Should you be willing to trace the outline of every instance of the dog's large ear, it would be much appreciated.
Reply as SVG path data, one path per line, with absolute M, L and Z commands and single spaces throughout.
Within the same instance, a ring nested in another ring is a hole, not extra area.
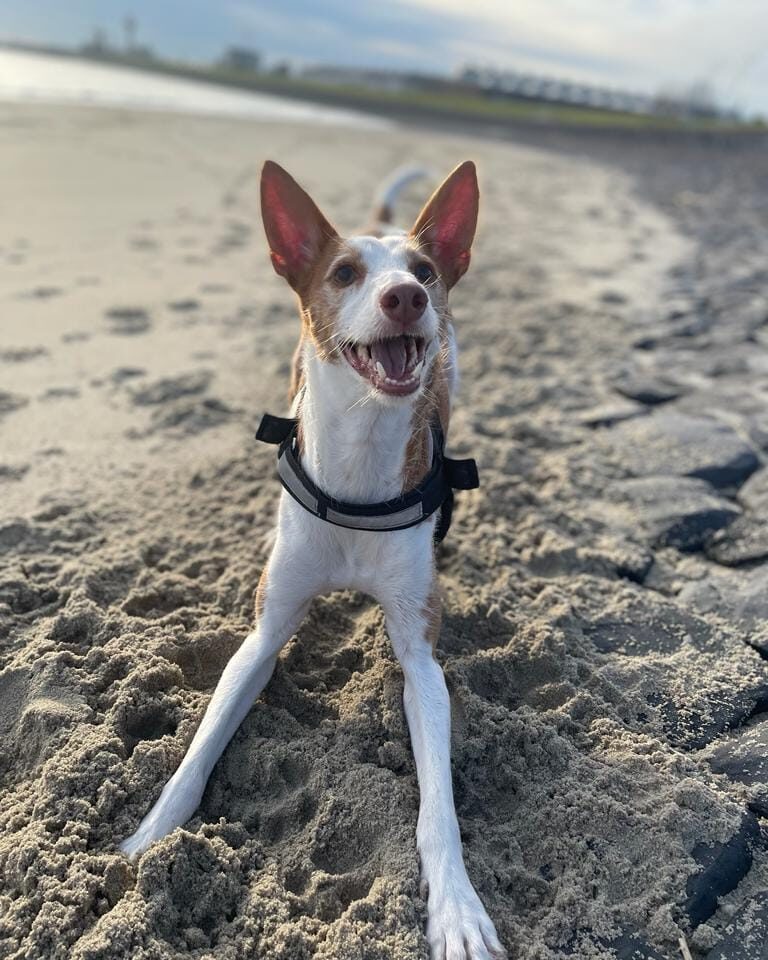
M 472 161 L 465 161 L 454 169 L 429 199 L 418 217 L 410 235 L 424 247 L 436 262 L 443 278 L 450 289 L 467 270 L 470 260 L 470 251 L 475 232 L 478 212 L 479 194 L 475 165 Z
M 271 161 L 267 161 L 262 169 L 261 182 L 261 201 L 262 217 L 269 246 L 271 261 L 276 272 L 285 278 L 295 290 L 300 291 L 308 277 L 314 264 L 327 242 L 338 235 L 336 231 L 325 218 L 311 198 L 283 168 Z

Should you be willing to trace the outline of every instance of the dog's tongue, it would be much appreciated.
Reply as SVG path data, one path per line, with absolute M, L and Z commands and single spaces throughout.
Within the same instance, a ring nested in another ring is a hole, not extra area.
M 380 362 L 383 367 L 387 377 L 397 380 L 402 379 L 407 364 L 407 350 L 404 336 L 382 341 L 377 341 L 371 344 L 370 350 L 373 363 Z

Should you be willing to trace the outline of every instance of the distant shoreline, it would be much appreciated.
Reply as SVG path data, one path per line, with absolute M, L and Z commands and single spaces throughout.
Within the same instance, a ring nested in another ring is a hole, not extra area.
M 135 59 L 117 54 L 101 55 L 80 51 L 0 41 L 0 50 L 42 54 L 134 70 L 138 72 L 198 81 L 233 90 L 270 95 L 305 103 L 317 103 L 330 108 L 360 112 L 406 124 L 424 123 L 433 129 L 456 130 L 497 137 L 517 131 L 555 129 L 593 134 L 654 135 L 664 138 L 745 139 L 768 137 L 768 127 L 764 122 L 742 123 L 704 119 L 688 120 L 520 100 L 486 98 L 479 95 L 413 90 L 393 91 L 323 83 L 271 73 L 238 71 L 216 66 L 200 66 L 182 62 L 154 59 Z

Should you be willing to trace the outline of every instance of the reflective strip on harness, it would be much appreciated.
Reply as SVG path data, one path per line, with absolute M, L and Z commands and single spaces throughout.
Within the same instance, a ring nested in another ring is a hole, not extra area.
M 370 515 L 357 517 L 335 511 L 331 507 L 325 511 L 325 519 L 332 523 L 343 526 L 357 529 L 378 530 L 398 529 L 419 523 L 423 518 L 423 507 L 420 502 L 397 512 L 384 515 Z
M 298 477 L 293 473 L 287 460 L 283 455 L 278 456 L 278 473 L 283 484 L 299 503 L 305 507 L 314 514 L 318 514 L 318 502 L 317 498 L 312 496 L 300 481 Z

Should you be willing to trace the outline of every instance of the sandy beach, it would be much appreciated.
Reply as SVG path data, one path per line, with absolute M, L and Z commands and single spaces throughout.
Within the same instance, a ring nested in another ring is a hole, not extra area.
M 251 439 L 261 412 L 283 413 L 298 319 L 290 293 L 270 269 L 258 211 L 258 170 L 267 157 L 282 163 L 307 187 L 342 232 L 361 226 L 379 180 L 402 162 L 424 163 L 440 176 L 466 157 L 478 162 L 483 205 L 472 267 L 453 295 L 463 383 L 448 447 L 479 462 L 482 488 L 461 496 L 440 563 L 446 613 L 438 651 L 452 697 L 454 789 L 469 872 L 513 960 L 673 960 L 685 935 L 695 960 L 759 960 L 768 923 L 768 766 L 760 766 L 768 739 L 768 525 L 768 319 L 765 197 L 743 156 L 714 151 L 675 161 L 675 145 L 568 151 L 383 125 L 380 129 L 8 102 L 0 105 L 0 952 L 4 960 L 236 960 L 426 960 L 415 841 L 418 790 L 401 703 L 402 679 L 375 603 L 355 593 L 320 598 L 217 766 L 195 817 L 131 865 L 115 848 L 137 825 L 179 763 L 226 660 L 246 634 L 279 494 L 272 451 Z M 416 186 L 401 210 L 406 225 L 424 198 Z

